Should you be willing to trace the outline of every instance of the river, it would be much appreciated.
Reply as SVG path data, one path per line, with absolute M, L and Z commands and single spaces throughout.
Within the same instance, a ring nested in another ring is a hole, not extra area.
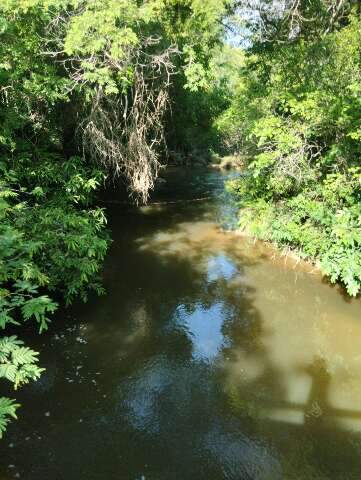
M 360 480 L 361 474 L 361 301 L 348 299 L 337 286 L 330 286 L 311 266 L 283 256 L 270 247 L 221 228 L 221 224 L 233 224 L 233 209 L 223 190 L 224 174 L 209 170 L 172 171 L 148 206 L 136 208 L 113 204 L 109 211 L 113 242 L 104 270 L 104 279 L 107 295 L 59 312 L 48 332 L 39 337 L 32 329 L 26 342 L 41 352 L 41 363 L 47 370 L 39 381 L 15 393 L 22 406 L 18 422 L 13 422 L 0 446 L 0 479 L 53 480 L 322 480 Z

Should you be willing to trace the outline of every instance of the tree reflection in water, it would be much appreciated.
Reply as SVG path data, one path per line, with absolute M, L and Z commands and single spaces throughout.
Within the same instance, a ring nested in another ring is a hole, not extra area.
M 301 265 L 277 256 L 273 250 L 232 233 L 223 233 L 212 220 L 217 214 L 219 196 L 211 175 L 204 177 L 206 192 L 218 198 L 214 202 L 180 203 L 150 206 L 128 211 L 113 210 L 111 223 L 114 241 L 105 272 L 107 296 L 71 309 L 69 326 L 55 322 L 41 357 L 48 370 L 39 383 L 20 392 L 19 399 L 26 407 L 6 439 L 17 448 L 1 448 L 0 478 L 9 480 L 8 464 L 15 464 L 26 480 L 61 479 L 113 480 L 143 478 L 161 480 L 207 479 L 262 480 L 359 480 L 361 468 L 361 331 L 359 302 L 349 302 Z M 43 342 L 43 337 L 34 337 L 30 343 Z M 32 432 L 31 442 L 25 440 L 25 432 Z M 187 182 L 176 177 L 181 189 Z

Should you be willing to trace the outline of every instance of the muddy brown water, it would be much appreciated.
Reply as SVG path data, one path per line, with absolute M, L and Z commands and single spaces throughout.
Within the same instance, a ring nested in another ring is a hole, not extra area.
M 114 241 L 105 266 L 104 277 L 107 295 L 58 313 L 49 332 L 41 336 L 28 332 L 27 342 L 41 351 L 41 363 L 47 370 L 40 380 L 15 394 L 23 406 L 0 446 L 0 479 L 55 480 L 216 480 L 220 479 L 251 480 L 350 480 L 361 480 L 361 300 L 350 300 L 336 287 L 332 287 L 311 267 L 281 256 L 271 248 L 222 229 L 219 220 L 232 222 L 233 210 L 223 192 L 223 175 L 210 171 L 171 172 L 150 206 L 135 208 L 112 205 L 109 216 Z

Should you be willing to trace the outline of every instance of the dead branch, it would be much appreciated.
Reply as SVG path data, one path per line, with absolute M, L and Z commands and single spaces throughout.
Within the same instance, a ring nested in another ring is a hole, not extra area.
M 51 33 L 51 41 L 44 42 L 44 55 L 55 57 L 55 61 L 60 63 L 67 72 L 70 80 L 69 92 L 77 88 L 86 86 L 92 90 L 91 104 L 85 108 L 85 113 L 77 132 L 83 146 L 83 153 L 108 168 L 116 175 L 123 175 L 127 182 L 130 193 L 136 202 L 146 202 L 150 191 L 154 186 L 161 164 L 159 158 L 159 148 L 164 142 L 164 133 L 163 118 L 169 104 L 169 89 L 171 78 L 176 72 L 174 57 L 180 54 L 176 46 L 172 45 L 165 48 L 161 46 L 161 38 L 153 35 L 141 38 L 137 46 L 128 45 L 121 59 L 112 57 L 110 40 L 103 51 L 88 56 L 80 55 L 67 56 L 63 49 L 63 40 L 73 15 L 79 15 L 82 11 L 72 12 L 62 11 L 56 13 L 49 23 L 47 31 Z M 124 78 L 130 72 L 128 86 L 118 88 L 118 93 L 109 93 L 101 84 L 90 82 L 84 65 L 92 66 L 93 71 L 104 69 L 112 75 Z
M 106 95 L 101 86 L 96 86 L 94 97 L 89 113 L 80 125 L 80 131 L 85 152 L 98 162 L 111 168 L 115 175 L 121 174 L 126 178 L 131 194 L 137 202 L 147 202 L 149 192 L 154 188 L 154 184 L 161 166 L 159 159 L 159 147 L 164 141 L 164 133 L 163 118 L 169 102 L 169 88 L 172 76 L 176 71 L 171 57 L 179 52 L 174 46 L 156 54 L 150 54 L 142 49 L 135 50 L 131 59 L 133 67 L 133 81 L 131 86 L 126 92 L 115 95 Z M 155 38 L 146 38 L 143 45 L 155 44 Z M 118 66 L 110 58 L 109 62 L 117 68 L 123 68 Z

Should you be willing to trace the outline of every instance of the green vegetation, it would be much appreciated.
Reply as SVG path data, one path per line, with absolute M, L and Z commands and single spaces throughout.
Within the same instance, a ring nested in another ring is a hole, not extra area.
M 110 240 L 106 227 L 105 212 L 97 206 L 96 197 L 108 178 L 122 174 L 133 200 L 145 202 L 157 176 L 165 149 L 165 116 L 175 98 L 190 95 L 205 84 L 213 52 L 221 42 L 224 32 L 223 19 L 232 8 L 233 2 L 213 0 L 205 3 L 198 0 L 153 0 L 145 2 L 128 0 L 2 0 L 0 7 L 0 273 L 0 328 L 17 332 L 26 321 L 34 321 L 40 333 L 47 329 L 53 312 L 63 303 L 69 304 L 77 298 L 85 300 L 91 292 L 103 293 L 99 274 Z M 39 377 L 42 369 L 37 366 L 37 355 L 15 336 L 0 338 L 0 376 L 14 383 L 15 387 Z M 0 397 L 0 431 L 1 435 L 18 406 L 14 400 Z
M 244 174 L 229 187 L 240 197 L 240 226 L 256 236 L 298 249 L 302 256 L 318 259 L 324 272 L 334 281 L 343 281 L 350 295 L 357 295 L 361 282 L 361 167 L 361 27 L 359 3 L 351 0 L 327 0 L 287 2 L 282 10 L 278 2 L 213 0 L 1 0 L 0 13 L 0 327 L 9 335 L 0 339 L 0 376 L 19 386 L 40 376 L 43 369 L 37 366 L 37 355 L 14 335 L 26 321 L 34 322 L 40 333 L 47 329 L 52 315 L 59 306 L 103 292 L 99 274 L 110 242 L 104 209 L 97 207 L 97 194 L 113 176 L 122 176 L 134 202 L 146 202 L 162 165 L 160 158 L 173 157 L 205 163 L 215 156 L 236 154 L 245 166 Z M 18 408 L 16 401 L 0 397 L 0 435 Z M 241 47 L 232 46 L 241 38 Z
M 333 10 L 334 2 L 310 2 L 304 1 L 293 5 L 281 16 L 271 18 L 271 12 L 263 20 L 264 32 L 261 37 L 257 28 L 252 47 L 247 50 L 246 63 L 240 74 L 238 86 L 230 107 L 217 120 L 218 127 L 235 151 L 240 151 L 247 159 L 247 166 L 243 176 L 229 187 L 240 197 L 240 227 L 259 238 L 297 249 L 301 256 L 317 260 L 322 270 L 333 282 L 340 281 L 346 286 L 348 294 L 355 296 L 361 289 L 361 28 L 360 11 L 349 2 L 340 2 L 340 11 Z
M 38 367 L 38 353 L 28 348 L 23 346 L 23 342 L 15 336 L 3 337 L 0 340 L 0 378 L 8 380 L 14 384 L 15 390 L 20 386 L 29 382 L 29 380 L 35 380 L 39 378 L 44 369 Z M 14 400 L 4 397 L 0 397 L 0 437 L 1 439 L 11 418 L 16 418 L 16 411 L 19 406 Z

